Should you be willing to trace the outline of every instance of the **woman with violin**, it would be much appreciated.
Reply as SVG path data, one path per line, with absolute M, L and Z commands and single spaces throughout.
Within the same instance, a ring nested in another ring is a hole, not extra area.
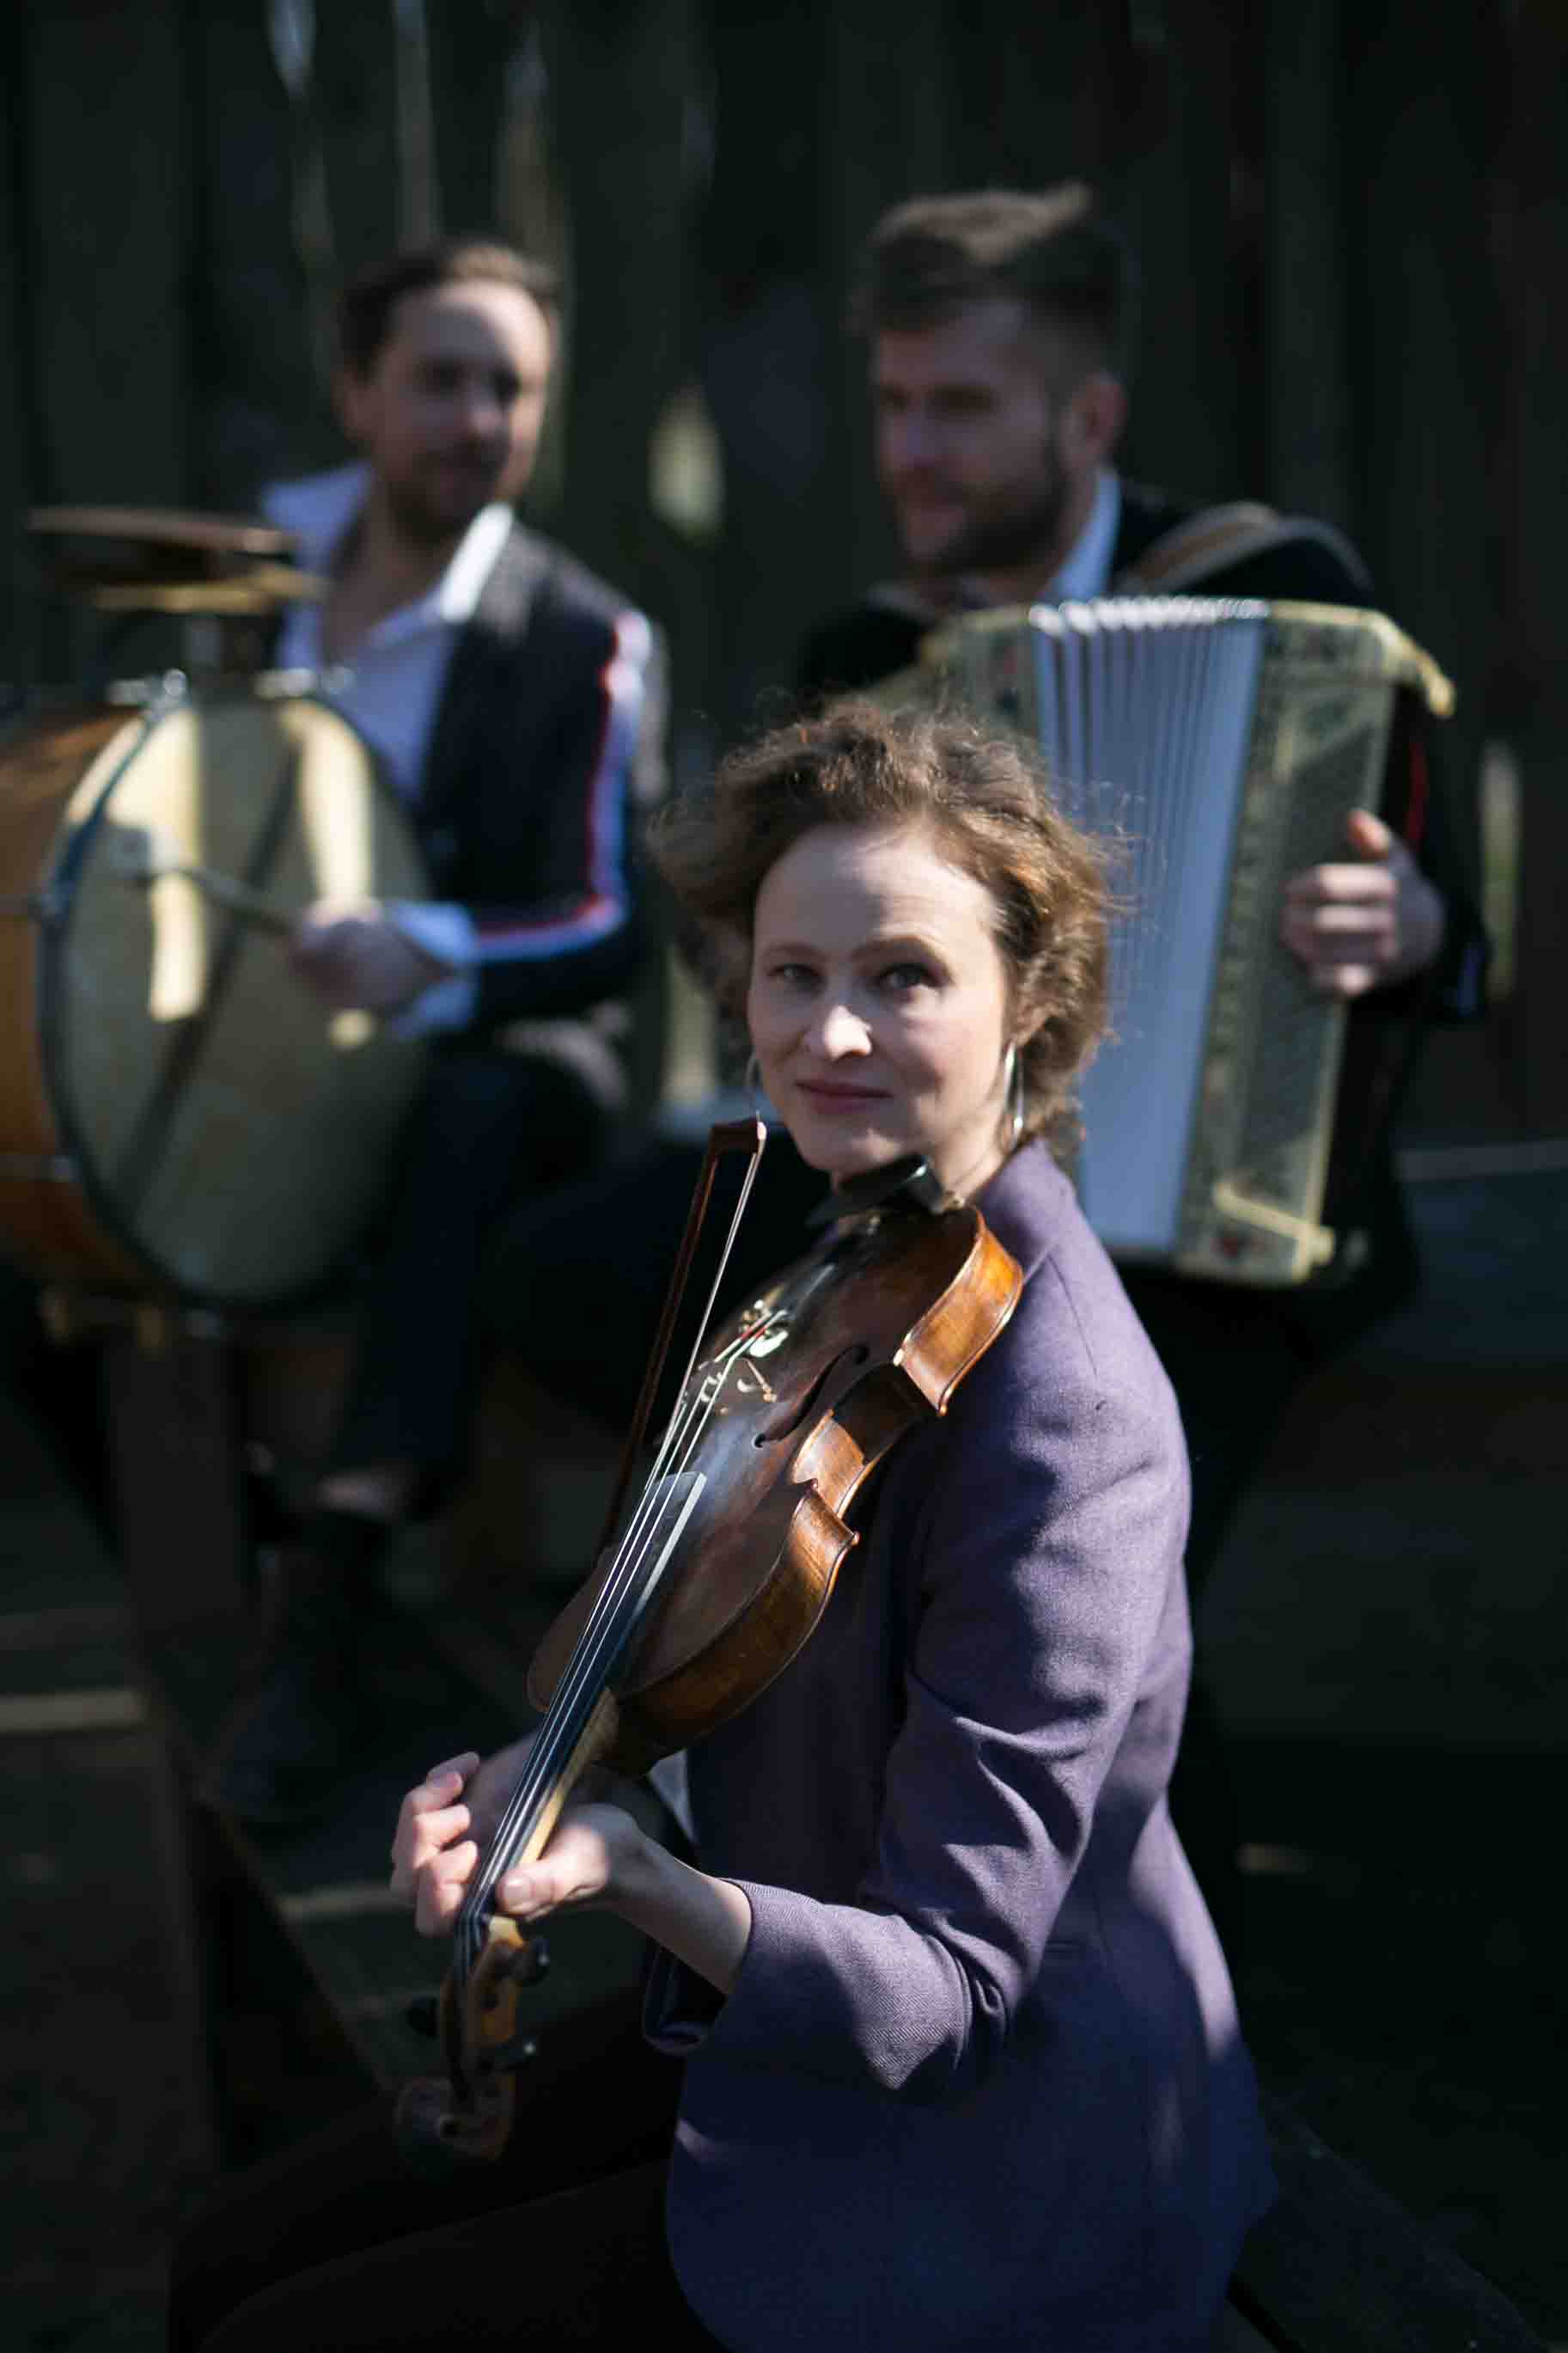
M 610 1908 L 650 1938 L 639 2031 L 610 2038 L 591 2020 L 521 2078 L 514 2143 L 501 2161 L 437 2180 L 400 2177 L 384 2126 L 357 2128 L 235 2188 L 183 2253 L 172 2341 L 182 2349 L 601 2345 L 634 2324 L 659 2341 L 759 2353 L 899 2346 L 906 2353 L 1197 2353 L 1211 2341 L 1239 2242 L 1272 2189 L 1255 2094 L 1223 1960 L 1164 1804 L 1188 1682 L 1185 1454 L 1170 1388 L 1052 1151 L 1071 1136 L 1072 1088 L 1105 1019 L 1105 892 L 1094 852 L 1054 813 L 1026 754 L 957 723 L 845 703 L 731 757 L 708 795 L 676 807 L 656 849 L 668 880 L 719 944 L 771 1104 L 848 1213 L 788 1299 L 821 1303 L 858 1251 L 886 1290 L 921 1252 L 921 1210 L 876 1198 L 919 1161 L 933 1224 L 963 1223 L 993 1266 L 992 1303 L 930 1381 L 922 1366 L 962 1319 L 949 1281 L 863 1395 L 924 1384 L 935 1403 L 849 1480 L 848 1527 L 805 1638 L 742 1706 L 722 1705 L 686 1752 L 696 1862 L 650 1840 L 606 1782 L 582 1781 L 520 1862 L 496 1838 L 531 1751 L 447 1760 L 405 1798 L 392 1880 L 428 1936 L 464 1935 L 486 1869 L 491 1919 L 531 1926 L 567 1905 Z M 763 1303 L 741 1320 L 735 1356 L 783 1419 L 787 1356 Z M 833 1390 L 851 1430 L 862 1345 L 813 1375 L 804 1430 Z M 696 1541 L 662 1573 L 700 1582 L 717 1547 Z M 664 1484 L 694 1506 L 702 1478 L 684 1472 Z M 558 1673 L 543 1744 L 575 1668 Z

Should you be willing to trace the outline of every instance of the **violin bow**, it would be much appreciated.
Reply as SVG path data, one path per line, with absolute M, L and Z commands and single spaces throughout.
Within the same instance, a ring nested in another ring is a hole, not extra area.
M 743 1120 L 717 1124 L 710 1129 L 704 1157 L 665 1299 L 653 1347 L 622 1453 L 612 1495 L 594 1557 L 598 1558 L 610 1544 L 623 1509 L 662 1378 L 677 1319 L 680 1311 L 720 1161 L 734 1153 L 749 1154 L 751 1164 L 745 1175 L 710 1295 L 680 1386 L 683 1395 L 705 1334 L 766 1141 L 767 1128 L 756 1114 Z

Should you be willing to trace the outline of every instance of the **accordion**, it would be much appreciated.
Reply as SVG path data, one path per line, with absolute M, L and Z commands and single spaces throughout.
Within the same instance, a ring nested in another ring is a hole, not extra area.
M 975 615 L 942 627 L 923 645 L 921 667 L 880 689 L 881 701 L 934 702 L 1024 733 L 1045 756 L 1060 807 L 1113 852 L 1111 1032 L 1082 1082 L 1078 1185 L 1089 1222 L 1116 1257 L 1243 1284 L 1299 1283 L 1333 1255 L 1335 1235 L 1323 1221 L 1345 1039 L 1346 1006 L 1313 988 L 1278 936 L 1283 884 L 1300 869 L 1348 857 L 1348 813 L 1363 807 L 1408 831 L 1411 793 L 1421 786 L 1420 722 L 1452 709 L 1452 689 L 1430 659 L 1382 615 L 1329 607 L 1175 596 L 1116 598 Z

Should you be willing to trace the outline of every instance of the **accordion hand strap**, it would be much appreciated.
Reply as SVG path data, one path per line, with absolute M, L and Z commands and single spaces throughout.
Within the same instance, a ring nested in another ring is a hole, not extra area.
M 1326 548 L 1343 564 L 1369 595 L 1371 583 L 1360 556 L 1343 535 L 1331 525 L 1310 518 L 1285 516 L 1268 505 L 1252 501 L 1238 501 L 1204 509 L 1166 531 L 1110 584 L 1114 594 L 1179 593 L 1200 585 L 1213 574 L 1279 547 L 1311 541 Z

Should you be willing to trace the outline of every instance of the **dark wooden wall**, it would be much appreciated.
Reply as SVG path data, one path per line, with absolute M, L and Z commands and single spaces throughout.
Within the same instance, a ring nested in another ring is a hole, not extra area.
M 31 501 L 96 499 L 246 507 L 267 477 L 336 452 L 325 382 L 331 283 L 411 235 L 496 226 L 562 259 L 571 284 L 567 377 L 538 503 L 542 519 L 664 617 L 674 639 L 684 757 L 701 758 L 787 679 L 804 625 L 890 561 L 867 454 L 858 353 L 840 330 L 854 251 L 883 206 L 917 188 L 1090 176 L 1118 204 L 1142 250 L 1146 291 L 1129 469 L 1201 495 L 1261 494 L 1342 522 L 1366 551 L 1384 602 L 1458 676 L 1464 699 L 1448 764 L 1461 798 L 1472 793 L 1486 740 L 1507 741 L 1523 795 L 1516 988 L 1481 1036 L 1447 1041 L 1428 1070 L 1418 1110 L 1426 1126 L 1534 1133 L 1568 1128 L 1568 1054 L 1555 1014 L 1568 853 L 1557 554 L 1568 519 L 1557 429 L 1568 241 L 1568 24 L 1552 0 L 1497 10 L 1416 0 L 317 0 L 291 16 L 314 39 L 279 56 L 268 0 L 54 0 L 0 24 L 0 541 L 6 552 L 0 675 L 67 674 L 84 659 L 80 629 L 33 593 L 18 523 Z M 714 438 L 722 459 L 722 514 L 674 506 L 650 491 L 649 442 L 675 414 Z

